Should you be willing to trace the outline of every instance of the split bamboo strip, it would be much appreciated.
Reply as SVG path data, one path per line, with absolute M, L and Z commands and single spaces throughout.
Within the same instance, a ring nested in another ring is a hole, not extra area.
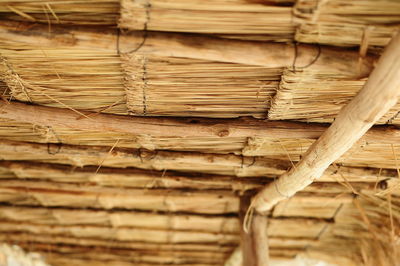
M 189 190 L 185 191 L 179 190 L 166 190 L 154 189 L 148 190 L 127 188 L 123 187 L 101 187 L 88 184 L 84 186 L 80 184 L 61 184 L 50 182 L 45 182 L 19 181 L 7 179 L 0 181 L 0 187 L 4 194 L 2 198 L 2 202 L 13 203 L 19 205 L 41 206 L 70 207 L 82 208 L 87 207 L 109 209 L 126 209 L 169 212 L 185 212 L 205 214 L 221 214 L 234 213 L 237 207 L 236 199 L 232 192 L 226 191 L 211 190 L 203 191 Z M 351 190 L 345 187 L 341 188 L 339 185 L 333 189 L 331 185 L 322 185 L 318 184 L 306 189 L 303 193 L 298 195 L 293 202 L 310 202 L 311 205 L 316 205 L 316 202 L 330 200 L 331 203 L 347 203 L 351 197 Z M 307 218 L 316 218 L 320 219 L 321 215 L 319 210 L 308 209 L 303 209 L 303 216 Z M 373 184 L 366 186 L 361 184 L 353 183 L 355 191 L 374 191 Z M 102 222 L 109 223 L 106 218 L 102 218 L 95 215 L 94 220 L 98 219 Z M 277 217 L 290 217 L 290 211 L 284 214 Z M 302 209 L 300 205 L 298 209 L 294 208 L 290 209 L 293 213 Z M 121 222 L 124 216 L 122 211 L 122 215 L 118 216 L 122 225 L 128 225 Z M 229 223 L 225 223 L 226 230 L 230 230 Z M 160 224 L 153 225 L 149 222 L 149 226 L 160 226 Z M 94 214 L 89 213 L 84 214 L 89 217 Z M 184 200 L 189 201 L 179 203 L 179 200 Z M 199 201 L 197 205 L 191 201 Z M 329 199 L 337 196 L 337 199 Z M 214 205 L 207 209 L 208 205 Z M 129 224 L 133 225 L 136 223 L 132 222 Z M 57 195 L 58 191 L 62 195 Z M 188 226 L 183 228 L 188 230 Z M 221 229 L 216 231 L 225 231 Z M 115 195 L 113 199 L 111 195 Z M 105 214 L 101 217 L 106 217 Z
M 86 146 L 75 146 L 48 144 L 48 145 L 0 140 L 0 159 L 5 160 L 42 162 L 47 162 L 64 164 L 81 167 L 86 166 L 97 166 L 102 162 L 102 167 L 111 167 L 120 168 L 133 167 L 141 169 L 147 169 L 158 170 L 161 177 L 163 171 L 169 170 L 173 171 L 205 173 L 243 177 L 275 177 L 285 172 L 290 167 L 290 162 L 286 161 L 257 157 L 247 157 L 231 155 L 203 154 L 204 153 L 186 152 L 156 151 L 152 152 L 141 150 L 128 150 L 115 148 L 111 154 L 109 154 L 109 148 L 92 146 L 90 149 Z M 368 170 L 345 167 L 331 167 L 327 173 L 325 181 L 331 181 L 344 180 L 343 176 L 353 181 L 360 181 L 367 180 L 374 181 L 378 180 L 379 169 L 374 169 Z M 391 177 L 396 176 L 396 171 L 382 171 L 381 178 Z M 395 164 L 387 165 L 396 169 L 395 161 L 392 162 Z M 351 164 L 356 164 L 361 162 L 354 162 Z
M 225 245 L 212 245 L 208 243 L 173 243 L 175 244 L 167 243 L 135 242 L 129 241 L 117 241 L 88 238 L 82 238 L 41 234 L 27 233 L 16 233 L 10 234 L 4 233 L 0 233 L 0 240 L 9 244 L 37 243 L 55 245 L 63 244 L 66 245 L 72 245 L 88 247 L 92 247 L 94 246 L 106 248 L 131 249 L 136 250 L 154 250 L 174 252 L 177 251 L 224 252 L 228 252 L 233 249 L 229 244 Z M 288 242 L 292 243 L 293 247 L 303 247 L 308 244 L 316 244 L 314 240 L 310 239 L 284 238 L 273 238 L 278 244 Z
M 17 20 L 37 22 L 48 23 L 50 28 L 52 24 L 77 24 L 100 25 L 115 25 L 118 21 L 120 5 L 119 0 L 48 0 L 44 2 L 40 0 L 0 0 L 0 12 L 2 19 L 13 20 Z
M 397 103 L 400 92 L 400 81 L 398 77 L 400 74 L 400 32 L 391 42 L 386 49 L 379 61 L 377 66 L 371 74 L 363 88 L 351 102 L 342 109 L 333 123 L 327 130 L 310 148 L 298 164 L 276 181 L 267 186 L 255 197 L 252 205 L 259 213 L 268 210 L 281 200 L 291 196 L 319 178 L 328 167 L 332 163 L 350 149 L 352 145 L 362 137 L 375 122 Z
M 47 162 L 72 165 L 80 167 L 85 166 L 99 166 L 101 162 L 103 167 L 114 167 L 119 168 L 134 167 L 142 169 L 150 169 L 162 171 L 169 170 L 187 172 L 198 172 L 227 175 L 246 176 L 261 176 L 270 175 L 274 176 L 287 169 L 287 162 L 278 160 L 273 160 L 266 158 L 257 158 L 229 155 L 206 154 L 193 152 L 149 151 L 143 150 L 121 149 L 115 148 L 111 154 L 110 149 L 106 147 L 86 146 L 73 146 L 50 144 L 49 145 L 8 141 L 0 140 L 0 159 L 7 160 Z
M 284 119 L 311 122 L 332 122 L 341 108 L 349 102 L 361 89 L 367 80 L 365 79 L 355 79 L 350 77 L 343 73 L 328 73 L 328 72 L 300 70 L 299 71 L 285 70 L 278 90 L 272 101 L 272 106 L 268 113 L 268 118 L 272 120 L 280 120 Z M 396 124 L 400 124 L 400 119 L 398 116 L 400 112 L 400 104 L 397 104 L 376 123 L 378 124 L 391 123 Z
M 126 263 L 131 263 L 137 265 L 188 265 L 192 264 L 197 265 L 216 265 L 222 261 L 225 255 L 224 253 L 208 252 L 204 251 L 200 252 L 177 251 L 172 253 L 171 252 L 138 250 L 128 250 L 112 248 L 92 247 L 86 247 L 66 245 L 56 245 L 58 246 L 36 243 L 21 243 L 20 246 L 31 251 L 38 252 L 44 256 L 47 261 L 49 256 L 50 258 L 53 253 L 61 255 L 71 259 L 93 260 L 99 262 L 99 265 L 104 265 L 111 261 L 119 262 L 123 265 Z
M 119 23 L 120 27 L 136 30 L 171 31 L 180 32 L 214 33 L 227 34 L 263 34 L 279 41 L 292 41 L 295 26 L 292 22 L 292 6 L 281 6 L 267 2 L 263 3 L 255 1 L 231 0 L 217 0 L 207 3 L 199 1 L 175 0 L 176 1 L 146 0 L 137 1 L 121 0 L 121 17 Z
M 342 156 L 335 161 L 337 163 L 343 165 L 362 167 L 389 168 L 396 169 L 398 168 L 398 158 L 400 158 L 400 146 L 396 143 L 383 143 L 379 141 L 370 141 L 363 138 L 357 142 Z M 268 158 L 282 160 L 289 160 L 293 162 L 298 162 L 305 153 L 314 142 L 312 139 L 278 138 L 267 138 L 257 137 L 255 138 L 250 138 L 246 146 L 242 151 L 242 154 L 246 156 L 267 156 Z
M 19 205 L 44 206 L 85 208 L 106 209 L 127 209 L 169 212 L 184 212 L 206 214 L 218 214 L 233 213 L 237 211 L 238 207 L 238 202 L 233 193 L 224 191 L 212 190 L 201 192 L 203 191 L 155 190 L 112 188 L 107 188 L 87 185 L 85 186 L 73 184 L 61 184 L 46 182 L 30 182 L 12 181 L 11 180 L 0 182 L 0 188 L 1 192 L 0 201 L 12 203 Z
M 195 245 L 203 244 L 227 246 L 231 246 L 239 244 L 239 231 L 233 234 L 190 231 L 162 230 L 127 227 L 114 228 L 102 226 L 80 225 L 55 225 L 51 226 L 32 223 L 17 223 L 5 221 L 0 221 L 0 231 L 2 235 L 8 233 L 30 233 L 36 235 L 50 235 L 55 237 L 80 238 L 85 239 L 114 241 L 123 243 L 126 242 L 140 242 L 158 244 L 184 244 Z M 308 219 L 292 218 L 294 219 L 271 219 L 271 228 L 268 228 L 268 235 L 272 237 L 294 239 L 298 238 L 311 240 L 316 239 L 321 232 L 328 226 L 332 225 L 330 222 Z M 204 251 L 195 251 L 199 253 Z
M 57 245 L 61 244 L 66 245 L 71 245 L 87 247 L 93 247 L 93 246 L 112 249 L 112 248 L 121 249 L 127 249 L 140 250 L 151 253 L 153 250 L 166 251 L 173 253 L 179 251 L 194 252 L 209 252 L 211 253 L 216 252 L 228 254 L 232 250 L 232 246 L 228 245 L 193 244 L 184 244 L 176 243 L 172 245 L 169 243 L 165 244 L 161 243 L 135 242 L 121 241 L 114 241 L 84 238 L 79 238 L 40 234 L 22 233 L 4 234 L 0 233 L 0 240 L 7 243 L 24 245 L 28 246 L 31 243 L 38 243 L 52 245 Z M 281 248 L 304 248 L 307 246 L 315 245 L 319 242 L 313 239 L 301 238 L 282 238 L 270 237 L 269 240 L 272 249 Z
M 392 37 L 400 28 L 400 5 L 398 1 L 386 0 L 375 1 L 373 0 L 354 0 L 350 2 L 342 0 L 316 1 L 312 0 L 298 0 L 293 10 L 295 17 L 294 21 L 301 24 L 296 33 L 296 40 L 301 42 L 320 43 L 341 46 L 367 46 L 383 46 L 387 45 Z
M 154 189 L 180 189 L 203 190 L 217 190 L 242 191 L 258 188 L 269 182 L 269 179 L 253 178 L 238 178 L 231 176 L 224 176 L 220 175 L 179 173 L 168 171 L 147 171 L 134 168 L 121 169 L 102 167 L 96 174 L 96 167 L 75 168 L 70 166 L 51 164 L 40 164 L 32 162 L 20 162 L 0 161 L 0 179 L 16 179 L 36 181 L 49 181 L 58 183 L 95 184 L 99 186 L 106 187 Z M 382 175 L 382 178 L 389 177 L 386 175 Z M 375 182 L 375 178 L 370 180 Z M 331 182 L 335 180 L 332 177 Z M 350 176 L 349 180 L 353 180 Z
M 224 176 L 220 175 L 179 173 L 167 171 L 147 171 L 133 168 L 121 169 L 103 167 L 96 173 L 97 167 L 91 167 L 75 168 L 71 166 L 52 164 L 45 164 L 30 162 L 26 162 L 0 161 L 0 179 L 15 179 L 37 181 L 46 181 L 58 183 L 93 184 L 103 187 L 161 189 L 221 190 L 236 191 L 244 191 L 259 188 L 270 182 L 270 179 L 254 177 L 238 178 L 232 176 Z M 347 181 L 350 181 L 355 190 L 368 189 L 377 181 L 392 179 L 397 177 L 397 172 L 393 171 L 372 169 L 364 170 L 362 169 L 341 167 L 340 169 L 331 168 L 319 182 L 328 182 L 328 184 L 316 183 L 305 190 L 309 192 L 334 193 L 338 193 L 347 192 L 347 188 L 334 182 L 345 182 L 340 174 L 344 175 Z M 380 174 L 379 178 L 376 177 Z
M 225 234 L 237 234 L 239 231 L 239 221 L 234 217 L 218 215 L 210 216 L 212 215 L 168 214 L 145 212 L 114 210 L 107 211 L 103 210 L 83 209 L 30 207 L 20 206 L 4 206 L 0 207 L 0 217 L 2 221 L 18 223 L 28 223 L 34 221 L 35 224 L 54 226 L 103 226 L 115 228 L 128 228 L 128 227 L 140 229 L 165 230 L 192 232 L 220 233 Z M 279 224 L 279 218 L 275 221 Z
M 137 55 L 123 56 L 123 68 L 125 73 L 127 100 L 128 108 L 133 115 L 193 116 L 212 117 L 224 117 L 253 116 L 257 118 L 265 118 L 271 100 L 276 91 L 282 69 L 238 64 L 213 62 L 204 60 Z
M 52 35 L 44 34 L 47 30 L 47 26 L 6 22 L 0 22 L 0 29 L 1 41 L 10 45 L 21 44 L 45 47 L 61 47 L 65 48 L 102 50 L 114 53 L 119 48 L 120 53 L 133 53 L 156 56 L 179 57 L 206 60 L 218 62 L 236 63 L 249 65 L 262 66 L 270 68 L 280 68 L 292 66 L 295 60 L 296 68 L 311 65 L 307 68 L 324 70 L 328 69 L 352 73 L 357 76 L 367 76 L 371 71 L 376 58 L 372 56 L 367 56 L 360 65 L 358 53 L 354 51 L 329 47 L 321 47 L 320 53 L 318 48 L 312 45 L 301 45 L 295 46 L 290 44 L 232 40 L 198 35 L 151 32 L 146 33 L 146 41 L 143 43 L 143 32 L 129 32 L 118 35 L 113 29 L 101 29 L 86 27 L 53 26 Z M 25 32 L 29 30 L 29 36 Z

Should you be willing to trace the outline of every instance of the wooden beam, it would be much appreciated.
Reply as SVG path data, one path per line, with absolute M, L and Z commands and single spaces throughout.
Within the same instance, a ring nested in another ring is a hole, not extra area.
M 243 259 L 242 264 L 244 266 L 269 266 L 269 250 L 267 230 L 267 217 L 268 216 L 256 213 L 250 221 L 249 230 L 248 232 L 245 232 L 241 226 L 241 243 Z M 239 216 L 240 220 L 240 224 L 243 224 L 245 217 L 251 201 L 251 197 L 247 194 L 240 198 L 240 211 Z
M 271 68 L 284 67 L 292 67 L 294 64 L 300 68 L 310 64 L 309 68 L 338 70 L 353 73 L 357 76 L 367 76 L 372 70 L 375 57 L 369 56 L 359 64 L 359 54 L 355 51 L 340 48 L 324 47 L 317 48 L 313 45 L 303 44 L 296 46 L 292 44 L 234 40 L 191 34 L 178 34 L 155 32 L 149 32 L 145 35 L 139 31 L 117 33 L 117 30 L 91 27 L 68 26 L 52 25 L 52 30 L 50 34 L 46 25 L 5 21 L 0 23 L 0 36 L 9 43 L 18 43 L 41 47 L 63 47 L 85 49 L 105 50 L 116 53 L 132 53 L 130 52 L 170 57 L 182 57 L 214 61 L 266 66 Z
M 148 135 L 156 137 L 168 136 L 173 137 L 213 137 L 217 138 L 240 137 L 251 137 L 280 138 L 317 139 L 327 129 L 326 125 L 307 123 L 271 121 L 267 121 L 251 118 L 230 119 L 174 118 L 144 117 L 138 117 L 84 112 L 89 118 L 85 118 L 78 114 L 68 109 L 40 106 L 14 102 L 8 103 L 0 100 L 0 118 L 9 119 L 20 122 L 30 123 L 43 126 L 52 127 L 69 128 L 79 130 L 108 132 L 127 133 L 135 135 Z M 383 143 L 400 143 L 400 130 L 392 126 L 382 126 L 373 128 L 362 138 L 366 141 L 371 141 Z
M 354 98 L 350 103 L 341 110 L 334 122 L 323 134 L 309 149 L 297 165 L 288 172 L 284 174 L 276 181 L 268 185 L 254 197 L 251 207 L 260 212 L 264 212 L 269 210 L 277 203 L 293 195 L 304 188 L 323 175 L 324 171 L 337 159 L 341 156 L 372 127 L 375 122 L 397 103 L 400 92 L 400 33 L 398 33 L 387 47 L 379 61 L 377 66 L 370 76 L 364 87 Z

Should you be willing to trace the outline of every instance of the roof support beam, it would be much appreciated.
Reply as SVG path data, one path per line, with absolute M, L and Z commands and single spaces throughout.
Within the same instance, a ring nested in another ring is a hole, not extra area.
M 230 119 L 174 118 L 142 117 L 102 114 L 88 112 L 84 112 L 89 118 L 84 117 L 68 109 L 40 106 L 15 102 L 8 103 L 0 100 L 0 118 L 9 119 L 20 122 L 30 123 L 43 126 L 66 128 L 81 130 L 124 133 L 139 135 L 182 137 L 214 137 L 218 138 L 241 137 L 290 138 L 302 138 L 317 139 L 328 128 L 323 125 L 294 122 L 265 121 L 251 118 Z M 371 129 L 364 137 L 364 141 L 371 141 L 383 143 L 400 143 L 400 131 L 392 126 L 381 126 Z
M 290 171 L 284 174 L 277 180 L 268 185 L 254 197 L 251 205 L 256 211 L 261 213 L 269 210 L 277 203 L 292 196 L 297 192 L 302 190 L 316 179 L 320 178 L 329 165 L 341 156 L 372 127 L 375 122 L 397 103 L 400 92 L 400 32 L 392 40 L 381 57 L 362 90 L 356 95 L 350 103 L 341 110 L 334 122 L 308 150 L 298 164 L 293 167 Z

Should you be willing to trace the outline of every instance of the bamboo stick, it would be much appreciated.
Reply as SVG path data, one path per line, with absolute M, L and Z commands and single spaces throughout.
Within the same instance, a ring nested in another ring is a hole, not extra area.
M 356 141 L 362 137 L 374 123 L 392 107 L 397 103 L 400 92 L 400 47 L 400 32 L 391 42 L 380 59 L 377 67 L 371 74 L 367 82 L 363 88 L 349 104 L 341 110 L 333 124 L 327 130 L 310 148 L 300 162 L 287 173 L 281 176 L 277 181 L 270 184 L 255 196 L 252 205 L 259 212 L 267 211 L 280 201 L 291 196 L 319 178 L 332 162 L 345 153 Z
M 36 25 L 7 22 L 0 22 L 0 35 L 4 43 L 17 43 L 29 45 L 48 47 L 63 47 L 84 49 L 105 50 L 111 52 L 130 53 L 151 54 L 156 56 L 179 57 L 208 60 L 213 61 L 237 63 L 262 66 L 273 68 L 292 67 L 294 63 L 298 67 L 309 65 L 309 69 L 332 69 L 349 73 L 362 77 L 367 75 L 371 72 L 375 58 L 372 56 L 366 57 L 360 65 L 358 53 L 348 50 L 326 47 L 322 47 L 320 53 L 314 45 L 300 45 L 296 47 L 290 44 L 247 41 L 232 40 L 194 35 L 153 32 L 147 32 L 145 42 L 143 42 L 143 32 L 129 32 L 119 35 L 115 30 L 77 27 L 54 26 L 51 35 L 47 34 L 48 30 L 45 25 Z M 29 30 L 29 36 L 25 32 Z

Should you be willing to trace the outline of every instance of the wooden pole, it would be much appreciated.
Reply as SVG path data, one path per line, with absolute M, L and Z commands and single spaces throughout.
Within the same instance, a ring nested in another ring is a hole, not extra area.
M 379 60 L 377 66 L 362 89 L 347 106 L 342 109 L 333 123 L 309 149 L 297 165 L 288 172 L 284 174 L 276 181 L 268 185 L 254 197 L 251 206 L 252 208 L 261 213 L 269 210 L 277 203 L 285 199 L 290 197 L 307 186 L 320 177 L 329 166 L 332 163 L 341 156 L 372 127 L 372 125 L 392 107 L 396 104 L 400 95 L 400 31 L 392 40 Z
M 249 231 L 245 232 L 242 227 L 241 231 L 241 235 L 242 243 L 241 242 L 243 260 L 242 263 L 243 266 L 269 266 L 269 257 L 267 229 L 267 216 L 257 213 L 256 212 L 250 221 L 250 226 Z M 245 195 L 240 198 L 240 213 L 239 213 L 241 224 L 243 223 L 246 215 L 246 210 L 248 210 L 251 199 L 250 195 Z
M 215 137 L 219 138 L 238 137 L 254 137 L 258 136 L 268 138 L 294 138 L 317 139 L 328 127 L 316 124 L 309 124 L 294 122 L 264 121 L 257 119 L 248 118 L 232 119 L 172 118 L 142 117 L 103 114 L 82 112 L 91 118 L 86 118 L 68 109 L 39 106 L 14 102 L 8 103 L 0 100 L 0 118 L 9 119 L 16 121 L 51 127 L 68 128 L 80 130 L 126 133 L 137 135 L 149 135 L 155 137 L 167 136 L 174 137 Z M 371 129 L 364 137 L 364 141 L 370 141 L 382 143 L 396 143 L 400 142 L 400 131 L 391 125 L 386 127 L 379 127 Z

